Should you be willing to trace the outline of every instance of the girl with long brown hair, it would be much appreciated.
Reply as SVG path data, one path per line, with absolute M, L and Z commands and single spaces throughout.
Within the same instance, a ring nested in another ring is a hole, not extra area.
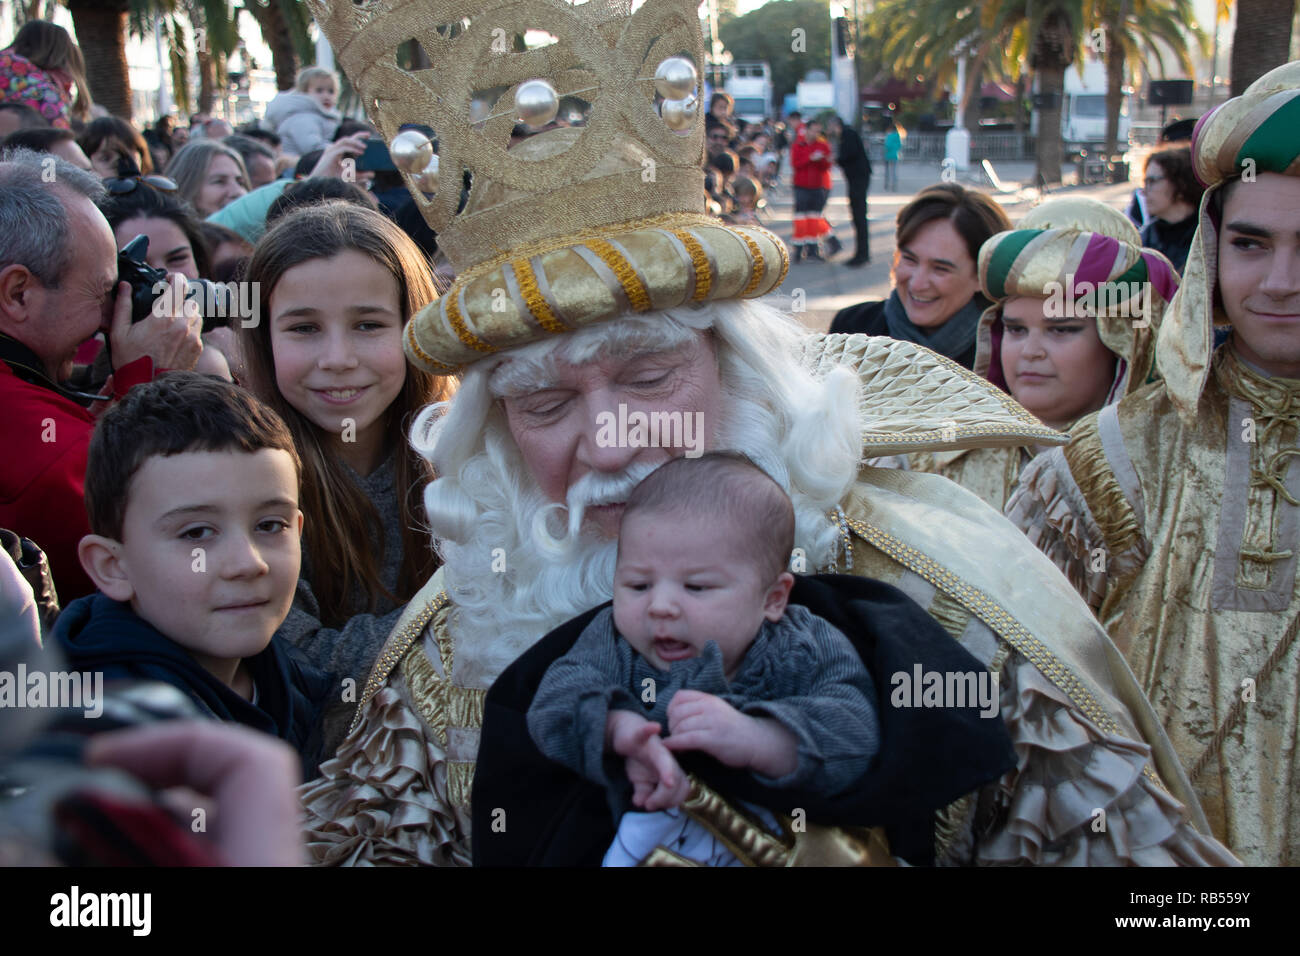
M 302 209 L 278 221 L 257 244 L 246 273 L 260 310 L 257 321 L 242 331 L 249 386 L 287 421 L 304 464 L 302 503 L 305 518 L 302 576 L 294 605 L 280 633 L 338 676 L 362 683 L 403 606 L 431 576 L 438 565 L 425 526 L 422 495 L 432 472 L 406 440 L 411 421 L 422 407 L 449 397 L 445 381 L 407 364 L 401 345 L 405 323 L 436 295 L 432 274 L 417 246 L 394 224 L 378 212 L 349 203 L 329 202 Z M 340 742 L 357 695 L 341 695 L 326 716 L 325 742 L 330 751 Z

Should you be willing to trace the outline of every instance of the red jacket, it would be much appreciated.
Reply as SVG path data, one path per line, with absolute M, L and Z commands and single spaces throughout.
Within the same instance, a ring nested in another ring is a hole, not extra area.
M 95 421 L 89 411 L 47 386 L 23 380 L 5 362 L 0 362 L 0 509 L 0 525 L 32 540 L 45 551 L 62 607 L 73 599 L 95 592 L 95 588 L 82 569 L 76 550 L 80 539 L 90 531 L 84 499 L 84 487 L 88 448 Z M 152 378 L 152 363 L 146 358 L 131 363 L 114 376 L 114 393 L 121 396 L 131 384 Z
M 833 159 L 833 151 L 828 141 L 823 136 L 811 142 L 801 137 L 791 146 L 791 161 L 794 172 L 793 185 L 800 188 L 831 189 L 831 176 L 830 171 Z

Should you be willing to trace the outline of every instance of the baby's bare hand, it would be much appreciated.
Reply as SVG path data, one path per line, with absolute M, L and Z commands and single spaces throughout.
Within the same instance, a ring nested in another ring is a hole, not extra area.
M 670 736 L 663 742 L 669 751 L 699 750 L 710 754 L 728 767 L 747 767 L 752 763 L 755 744 L 755 720 L 739 712 L 717 696 L 696 691 L 683 690 L 675 694 L 668 710 Z
M 633 787 L 633 804 L 648 812 L 681 805 L 689 791 L 689 784 L 682 769 L 659 736 L 660 725 L 646 720 L 631 712 L 617 711 L 610 714 L 607 723 L 607 737 L 611 750 L 625 757 L 625 770 Z

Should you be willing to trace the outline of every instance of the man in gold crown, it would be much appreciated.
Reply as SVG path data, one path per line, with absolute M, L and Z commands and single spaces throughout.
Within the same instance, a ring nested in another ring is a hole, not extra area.
M 999 683 L 1000 718 L 1014 748 L 1014 767 L 952 799 L 925 822 L 925 851 L 908 859 L 945 864 L 1229 864 L 1236 861 L 1213 838 L 1152 711 L 1114 647 L 1064 577 L 996 512 L 941 477 L 864 467 L 863 459 L 911 451 L 1062 441 L 1003 394 L 950 361 L 909 343 L 864 337 L 811 335 L 760 299 L 783 281 L 789 260 L 783 243 L 764 229 L 723 224 L 702 215 L 702 134 L 694 63 L 703 63 L 701 34 L 692 0 L 649 0 L 637 11 L 601 0 L 404 4 L 318 1 L 310 4 L 381 131 L 393 137 L 403 122 L 427 122 L 439 136 L 439 155 L 405 133 L 391 144 L 459 277 L 451 289 L 412 320 L 406 332 L 408 357 L 425 368 L 460 377 L 455 399 L 420 416 L 412 438 L 437 467 L 425 506 L 444 565 L 409 606 L 364 686 L 352 732 L 304 793 L 311 854 L 324 864 L 470 864 L 497 829 L 510 830 L 529 808 L 486 802 L 473 782 L 484 717 L 502 697 L 496 679 L 549 632 L 610 597 L 621 503 L 639 480 L 672 456 L 709 449 L 741 449 L 789 491 L 797 515 L 793 571 L 829 570 L 878 579 L 921 607 Z M 698 780 L 686 808 L 751 863 L 888 861 L 878 836 L 811 826 L 776 835 L 760 832 Z M 587 125 L 547 131 L 505 148 L 518 120 L 543 127 L 565 95 L 591 103 Z M 418 36 L 433 68 L 409 74 L 396 65 L 396 48 Z M 557 41 L 517 54 L 493 41 L 541 26 Z M 487 118 L 471 123 L 474 100 L 491 102 Z M 459 187 L 467 171 L 473 184 L 462 210 Z
M 1300 587 L 1296 573 L 1300 541 L 1300 224 L 1300 62 L 1269 72 L 1198 123 L 1192 145 L 1195 174 L 1208 186 L 1182 285 L 1164 319 L 1155 350 L 1159 381 L 1074 426 L 1068 446 L 1039 455 L 1027 468 L 1007 513 L 1069 575 L 1128 659 L 1188 771 L 1216 835 L 1248 864 L 1300 865 L 1300 692 L 1300 652 L 1293 643 L 1300 624 Z M 1213 349 L 1214 325 L 1231 325 L 1228 341 Z

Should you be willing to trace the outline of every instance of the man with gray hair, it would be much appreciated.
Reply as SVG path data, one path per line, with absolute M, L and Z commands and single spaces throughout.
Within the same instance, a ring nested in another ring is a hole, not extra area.
M 86 455 L 97 412 L 136 385 L 167 369 L 192 369 L 201 351 L 200 318 L 177 314 L 154 315 L 132 325 L 129 285 L 117 282 L 117 249 L 112 230 L 94 203 L 104 192 L 98 178 L 55 156 L 16 149 L 0 154 L 0 408 L 0 446 L 7 451 L 0 466 L 0 524 L 36 542 L 46 551 L 58 592 L 65 601 L 94 591 L 77 558 L 77 543 L 88 530 L 83 491 Z M 97 396 L 80 395 L 59 385 L 68 379 L 79 347 L 101 330 L 107 333 L 114 369 L 97 406 L 90 405 Z

